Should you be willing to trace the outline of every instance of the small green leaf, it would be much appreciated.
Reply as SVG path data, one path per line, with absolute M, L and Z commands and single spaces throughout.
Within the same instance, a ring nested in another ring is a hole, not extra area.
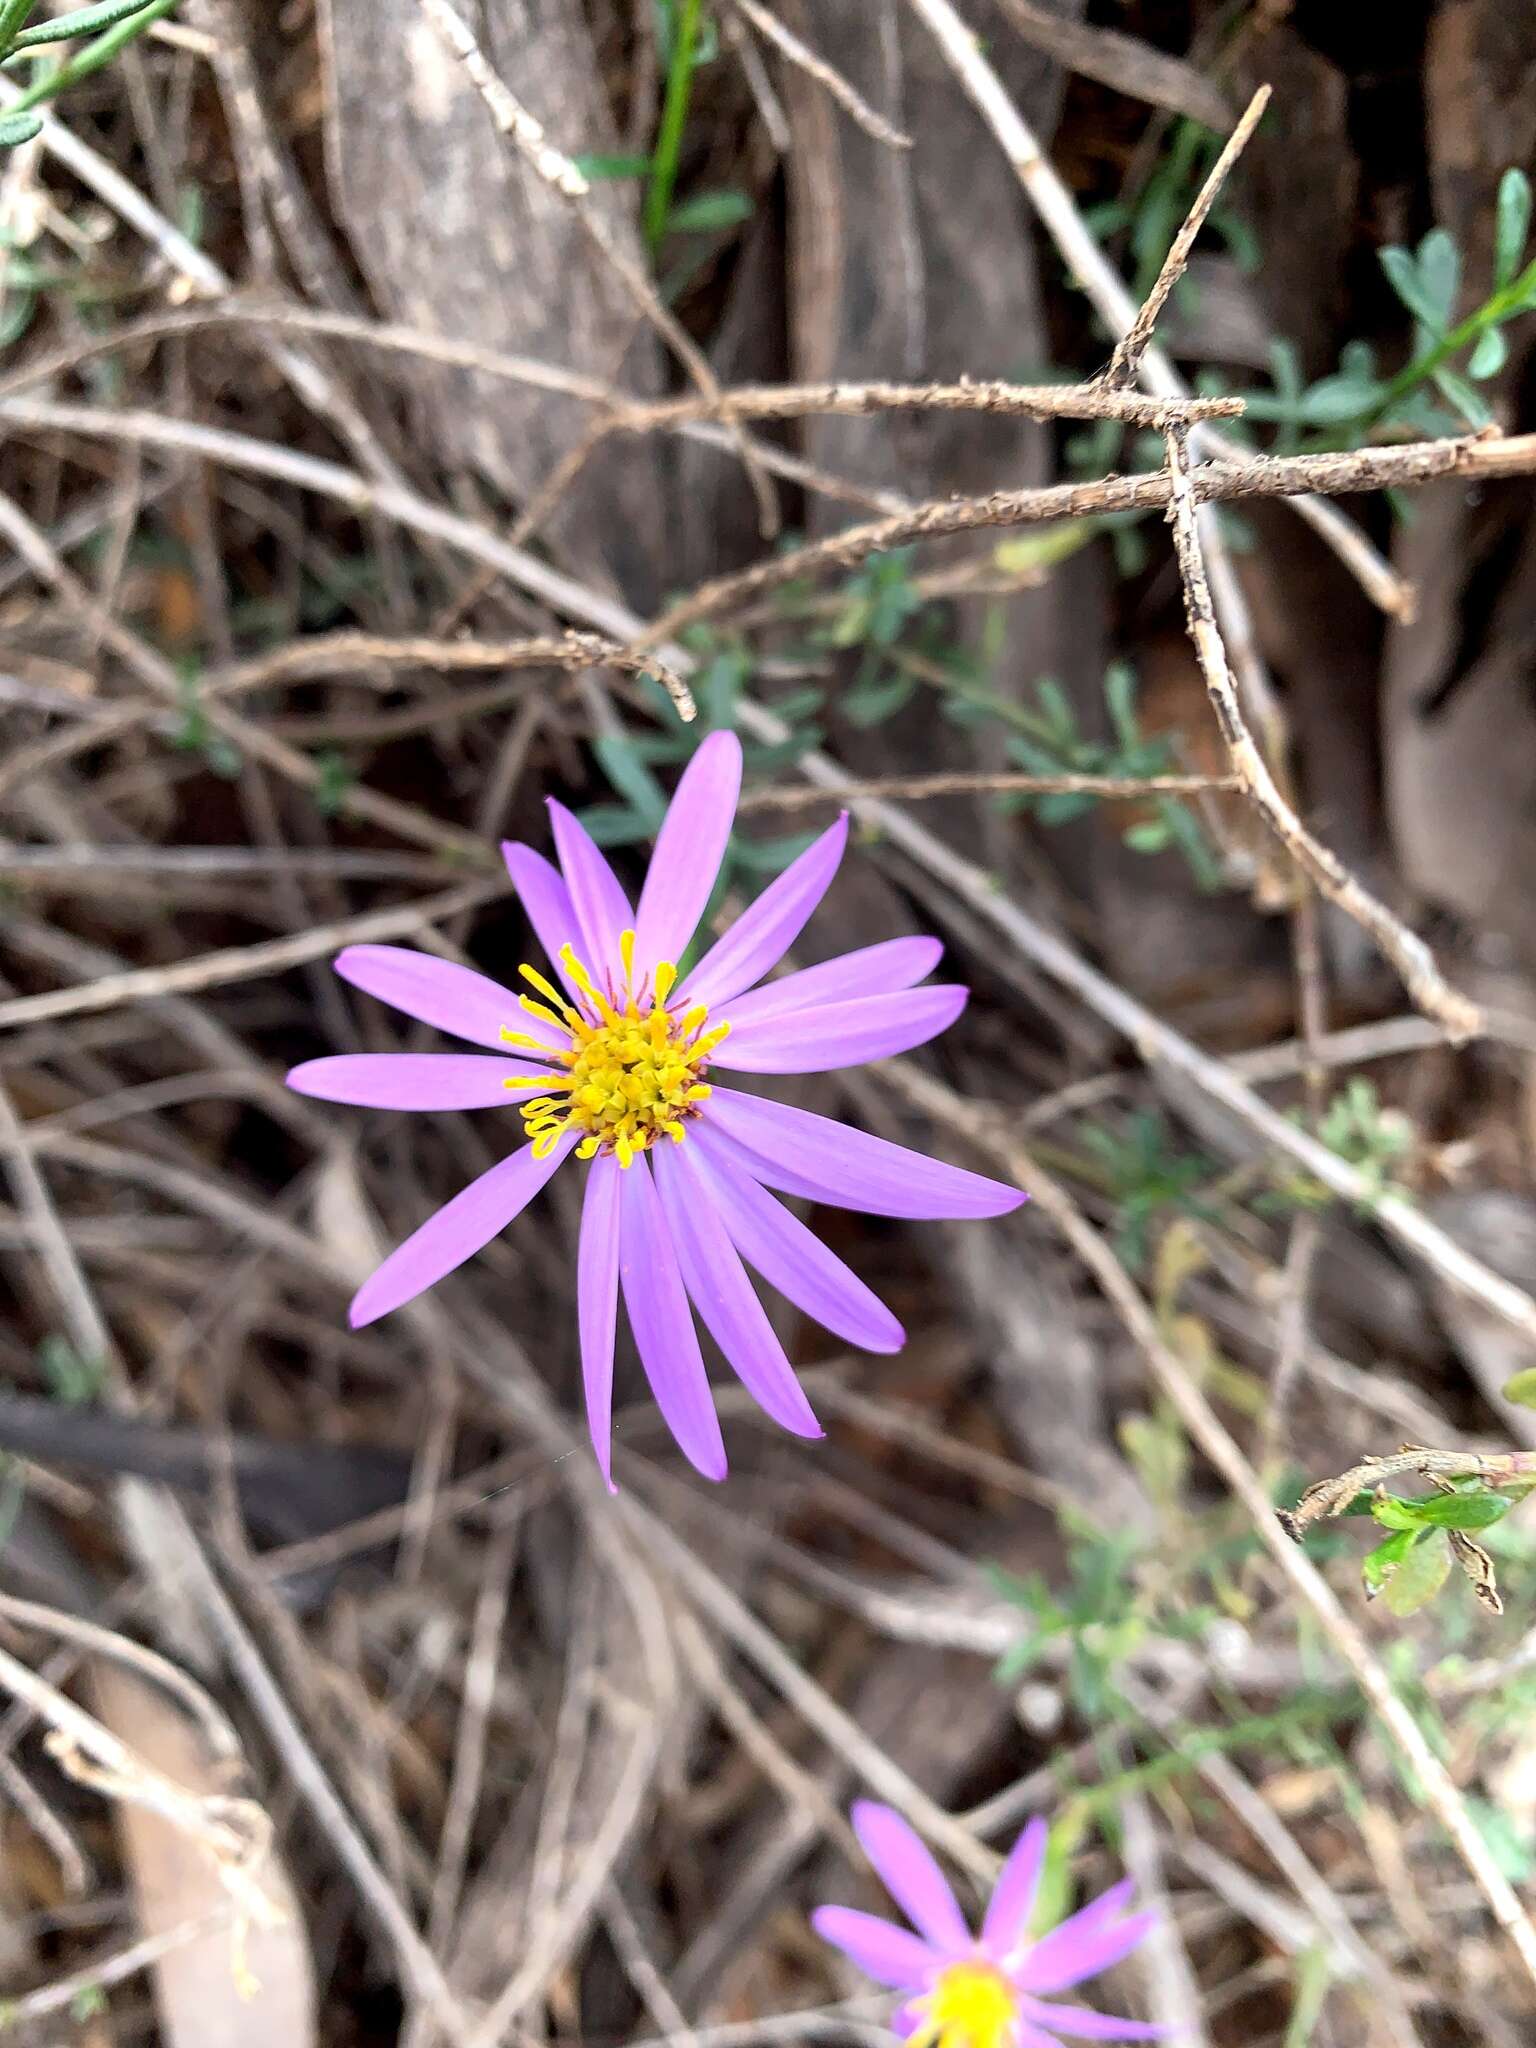
M 1536 1368 L 1529 1368 L 1514 1375 L 1507 1381 L 1502 1390 L 1504 1397 L 1522 1406 L 1536 1407 Z
M 908 701 L 915 687 L 914 679 L 897 670 L 856 686 L 845 694 L 841 703 L 842 712 L 853 723 L 862 728 L 871 728 L 881 723 Z
M 1392 1536 L 1364 1557 L 1361 1564 L 1362 1576 L 1368 1597 L 1373 1598 L 1380 1593 L 1392 1574 L 1401 1564 L 1417 1540 L 1418 1531 L 1408 1528 Z
M 1476 1530 L 1486 1529 L 1503 1518 L 1514 1504 L 1510 1497 L 1494 1491 L 1480 1489 L 1476 1492 L 1433 1495 L 1413 1503 L 1421 1524 L 1441 1529 Z
M 1141 822 L 1127 829 L 1123 835 L 1123 842 L 1130 850 L 1147 855 L 1155 854 L 1166 850 L 1170 844 L 1171 834 L 1167 819 L 1159 817 Z
M 95 33 L 146 10 L 150 0 L 99 0 L 99 4 L 43 22 L 17 36 L 12 46 L 14 53 L 46 44 Z
M 665 795 L 659 783 L 638 758 L 627 736 L 616 734 L 596 737 L 592 748 L 611 785 L 639 816 L 648 820 L 654 830 L 659 825 L 666 808 Z
M 1451 323 L 1459 285 L 1461 265 L 1460 252 L 1452 235 L 1445 228 L 1434 228 L 1423 238 L 1418 251 L 1418 273 L 1425 298 L 1435 310 L 1434 324 L 1442 333 Z
M 1434 383 L 1472 428 L 1480 428 L 1490 423 L 1491 415 L 1481 399 L 1462 375 L 1445 364 L 1433 372 Z
M 1442 1588 L 1450 1572 L 1452 1561 L 1449 1541 L 1443 1532 L 1436 1532 L 1415 1545 L 1391 1574 L 1384 1588 L 1385 1605 L 1397 1618 L 1406 1618 L 1427 1604 Z
M 1298 413 L 1304 425 L 1325 426 L 1348 423 L 1369 414 L 1381 398 L 1383 387 L 1377 382 L 1361 378 L 1349 372 L 1343 371 L 1319 380 L 1306 389 L 1299 402 Z
M 1500 327 L 1489 327 L 1480 337 L 1467 366 L 1468 377 L 1481 380 L 1493 377 L 1504 367 L 1508 353 L 1505 337 Z
M 667 219 L 667 231 L 674 233 L 718 231 L 739 225 L 750 218 L 754 210 L 752 201 L 747 194 L 732 188 L 696 194 L 672 208 Z
M 1392 1496 L 1382 1496 L 1372 1500 L 1370 1513 L 1381 1526 L 1400 1532 L 1415 1533 L 1424 1525 L 1417 1511 L 1419 1502 L 1402 1500 Z
M 1516 166 L 1505 171 L 1499 186 L 1496 205 L 1494 261 L 1494 283 L 1500 290 L 1512 281 L 1520 265 L 1529 231 L 1532 205 L 1532 189 L 1526 173 Z
M 651 159 L 645 156 L 586 153 L 576 155 L 572 160 L 583 177 L 590 182 L 599 182 L 646 177 L 651 169 Z
M 0 148 L 13 147 L 30 140 L 42 131 L 42 118 L 28 112 L 0 115 Z
M 1382 1526 L 1399 1531 L 1414 1532 L 1432 1528 L 1437 1529 L 1479 1530 L 1488 1528 L 1505 1516 L 1513 1504 L 1511 1497 L 1489 1490 L 1469 1493 L 1435 1494 L 1425 1498 L 1406 1500 L 1389 1496 L 1374 1500 L 1372 1514 Z
M 1410 253 L 1402 247 L 1392 246 L 1379 250 L 1379 260 L 1390 284 L 1400 299 L 1421 323 L 1437 334 L 1442 331 L 1438 309 L 1433 299 L 1425 292 L 1418 267 Z

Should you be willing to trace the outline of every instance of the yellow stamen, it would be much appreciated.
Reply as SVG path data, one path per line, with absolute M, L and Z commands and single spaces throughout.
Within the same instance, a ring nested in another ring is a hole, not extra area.
M 501 1027 L 499 1034 L 501 1040 L 507 1044 L 537 1051 L 547 1056 L 552 1054 L 553 1050 L 547 1042 L 527 1034 L 515 1032 L 509 1027 Z
M 619 942 L 626 979 L 623 989 L 605 993 L 569 944 L 561 948 L 560 963 L 571 987 L 579 993 L 577 1003 L 568 1003 L 543 974 L 528 966 L 518 972 L 537 994 L 518 996 L 522 1010 L 559 1030 L 566 1043 L 558 1048 L 504 1030 L 506 1042 L 528 1044 L 559 1063 L 563 1071 L 515 1077 L 506 1086 L 542 1091 L 521 1106 L 526 1129 L 541 1159 L 566 1134 L 577 1135 L 579 1158 L 611 1153 L 623 1168 L 664 1137 L 680 1143 L 711 1090 L 703 1078 L 709 1055 L 730 1028 L 724 1024 L 701 1036 L 709 1015 L 706 1005 L 694 1005 L 679 1019 L 665 1007 L 678 979 L 676 965 L 664 961 L 654 968 L 650 992 L 635 993 L 635 933 L 625 932 Z
M 978 1960 L 951 1964 L 940 1973 L 931 1991 L 914 2002 L 924 2018 L 911 2036 L 907 2048 L 1007 2048 L 1019 2016 L 1018 1995 L 1009 1980 L 991 1964 Z

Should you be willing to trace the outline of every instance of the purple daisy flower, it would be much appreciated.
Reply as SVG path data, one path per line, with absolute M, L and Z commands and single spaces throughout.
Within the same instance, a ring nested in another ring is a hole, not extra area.
M 307 1061 L 287 1076 L 299 1093 L 356 1105 L 420 1111 L 506 1106 L 516 1090 L 528 1142 L 465 1188 L 396 1249 L 355 1295 L 349 1318 L 359 1328 L 410 1301 L 480 1250 L 519 1214 L 568 1157 L 589 1161 L 577 1258 L 579 1341 L 591 1438 L 610 1486 L 612 1377 L 619 1293 L 658 1406 L 685 1455 L 708 1478 L 723 1478 L 727 1464 L 689 1301 L 752 1396 L 784 1428 L 810 1438 L 823 1434 L 747 1275 L 747 1265 L 826 1329 L 867 1350 L 892 1353 L 905 1341 L 901 1325 L 859 1279 L 768 1190 L 898 1218 L 995 1217 L 1020 1204 L 1019 1191 L 813 1114 L 715 1084 L 717 1067 L 764 1075 L 824 1071 L 904 1052 L 943 1031 L 965 1006 L 965 988 L 922 984 L 943 950 L 935 939 L 913 937 L 877 944 L 758 987 L 794 942 L 829 886 L 846 845 L 847 816 L 820 835 L 680 980 L 678 967 L 713 890 L 731 831 L 742 772 L 736 737 L 718 732 L 703 742 L 679 782 L 635 910 L 598 846 L 562 804 L 548 803 L 560 870 L 527 845 L 503 843 L 508 869 L 559 985 L 528 965 L 518 970 L 532 993 L 514 994 L 474 971 L 404 948 L 358 944 L 334 961 L 343 979 L 416 1018 L 493 1052 L 343 1056 Z
M 928 1848 L 899 1814 L 884 1805 L 861 1801 L 851 1809 L 855 1833 L 878 1875 L 917 1933 L 863 1912 L 829 1904 L 811 1916 L 815 1930 L 879 1983 L 909 1994 L 894 2016 L 893 2029 L 915 2048 L 1056 2048 L 1051 2036 L 1119 2042 L 1165 2039 L 1166 2028 L 1052 2002 L 1050 1998 L 1121 1961 L 1145 1938 L 1155 1918 L 1150 1912 L 1121 1918 L 1133 1888 L 1124 1880 L 1037 1940 L 1028 1932 L 1047 1846 L 1047 1824 L 1037 1817 L 1026 1827 L 1001 1870 L 978 1937 L 972 1935 L 952 1891 Z

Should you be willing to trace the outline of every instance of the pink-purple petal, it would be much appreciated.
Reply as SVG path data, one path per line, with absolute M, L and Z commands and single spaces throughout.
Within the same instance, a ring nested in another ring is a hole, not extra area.
M 794 1011 L 871 996 L 900 993 L 923 981 L 942 957 L 943 945 L 935 938 L 915 936 L 880 942 L 785 976 L 730 1000 L 728 1014 L 734 1030 Z
M 507 1051 L 500 1032 L 506 1026 L 556 1046 L 567 1042 L 520 1011 L 517 996 L 472 969 L 410 949 L 378 944 L 359 944 L 344 949 L 333 962 L 334 970 L 346 981 L 410 1017 L 470 1041 Z
M 1156 2024 L 1135 2021 L 1082 2008 L 1045 2004 L 1031 1998 L 1024 2000 L 1023 2017 L 1056 2035 L 1077 2039 L 1122 2042 L 1157 2040 L 1167 2038 L 1168 2029 Z
M 545 955 L 571 996 L 579 996 L 579 989 L 560 962 L 560 951 L 568 943 L 580 951 L 582 934 L 569 889 L 557 868 L 532 848 L 518 842 L 504 841 L 501 846 L 504 860 L 524 910 Z
M 709 1119 L 751 1153 L 757 1175 L 768 1186 L 872 1214 L 918 1219 L 995 1217 L 1017 1208 L 1026 1198 L 1017 1190 L 816 1114 L 716 1086 L 709 1105 Z
M 784 956 L 816 908 L 835 875 L 846 844 L 848 824 L 845 814 L 768 885 L 694 968 L 679 991 L 677 1000 L 690 1004 L 702 1003 L 714 1010 L 761 979 Z
M 821 1938 L 842 1951 L 860 1970 L 885 1986 L 904 1990 L 922 1990 L 943 1962 L 917 1936 L 873 1915 L 850 1908 L 832 1905 L 815 1909 L 810 1924 Z
M 620 1241 L 620 1170 L 614 1157 L 600 1155 L 591 1166 L 584 1194 L 577 1258 L 577 1298 L 579 1338 L 585 1400 L 589 1429 L 598 1464 L 611 1492 L 611 1425 Z
M 954 985 L 936 985 L 902 993 L 874 996 L 772 1016 L 757 1023 L 742 1024 L 732 1015 L 730 1034 L 714 1055 L 715 1062 L 726 1069 L 767 1074 L 793 1074 L 831 1071 L 897 1055 L 929 1041 L 952 1024 L 968 1000 L 968 990 Z
M 681 1145 L 663 1144 L 653 1152 L 655 1178 L 689 1297 L 735 1372 L 764 1411 L 784 1428 L 803 1437 L 818 1438 L 824 1434 L 717 1213 L 715 1189 L 693 1158 L 693 1148 L 686 1139 Z
M 579 929 L 576 951 L 596 980 L 618 990 L 623 984 L 623 966 L 619 943 L 622 932 L 633 927 L 634 917 L 623 890 L 604 855 L 574 815 L 555 799 L 546 799 L 560 863 Z
M 478 1177 L 406 1239 L 360 1288 L 348 1314 L 353 1328 L 362 1328 L 418 1296 L 479 1251 L 506 1227 L 545 1185 L 576 1143 L 575 1134 L 560 1140 L 544 1159 L 535 1159 L 532 1147 L 527 1145 Z
M 1027 1824 L 1003 1865 L 986 1910 L 981 1938 L 984 1949 L 1006 1967 L 1009 1957 L 1025 1937 L 1036 1900 L 1050 1832 L 1044 1819 L 1037 1816 Z
M 305 1062 L 289 1071 L 286 1085 L 305 1096 L 356 1106 L 419 1111 L 446 1111 L 493 1107 L 513 1107 L 537 1094 L 535 1089 L 514 1092 L 508 1084 L 523 1077 L 543 1079 L 548 1070 L 519 1066 L 509 1059 L 479 1054 L 381 1054 L 331 1056 Z
M 676 965 L 693 936 L 716 882 L 730 835 L 741 783 L 742 749 L 735 733 L 720 731 L 706 737 L 685 769 L 660 827 L 637 910 L 636 925 L 636 961 L 642 974 L 664 960 Z
M 724 1479 L 727 1462 L 699 1345 L 674 1249 L 646 1159 L 642 1154 L 620 1173 L 620 1272 L 626 1310 L 647 1377 L 664 1419 L 686 1457 L 706 1478 Z
M 1072 1987 L 1123 1960 L 1147 1936 L 1155 1917 L 1147 1912 L 1121 1920 L 1116 1917 L 1130 1895 L 1131 1885 L 1127 1880 L 1056 1927 L 1029 1951 L 1013 1975 L 1021 1988 L 1034 1995 L 1046 1995 Z
M 878 1353 L 895 1353 L 905 1341 L 903 1326 L 875 1295 L 812 1231 L 740 1168 L 740 1152 L 708 1128 L 698 1128 L 685 1142 L 695 1147 L 719 1192 L 719 1216 L 742 1257 L 765 1281 L 824 1328 L 860 1348 Z
M 975 1944 L 952 1890 L 930 1850 L 905 1819 L 892 1808 L 872 1801 L 857 1801 L 851 1809 L 854 1832 L 885 1888 L 930 1946 L 944 1956 L 955 1956 L 970 1952 Z

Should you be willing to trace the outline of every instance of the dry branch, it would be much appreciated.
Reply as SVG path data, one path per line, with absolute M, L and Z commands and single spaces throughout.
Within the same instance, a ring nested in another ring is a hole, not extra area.
M 1477 1033 L 1482 1026 L 1478 1008 L 1445 981 L 1428 948 L 1354 878 L 1332 852 L 1315 839 L 1284 800 L 1244 720 L 1221 635 L 1214 616 L 1202 552 L 1185 436 L 1181 429 L 1171 428 L 1166 435 L 1173 526 L 1190 636 L 1228 755 L 1257 809 L 1302 870 L 1332 902 L 1366 929 L 1398 970 L 1412 999 L 1457 1042 Z

